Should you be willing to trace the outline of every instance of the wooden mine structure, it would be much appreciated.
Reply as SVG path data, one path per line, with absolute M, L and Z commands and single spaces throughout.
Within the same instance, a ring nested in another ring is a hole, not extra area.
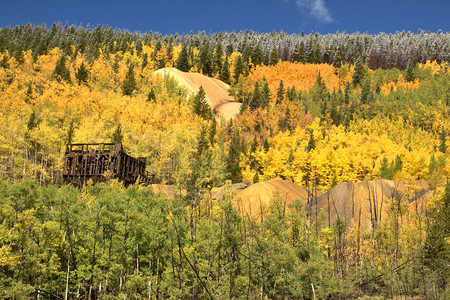
M 134 158 L 126 154 L 121 143 L 97 143 L 95 144 L 67 144 L 66 149 L 64 163 L 63 175 L 64 183 L 68 184 L 72 184 L 78 187 L 83 186 L 90 178 L 94 183 L 105 181 L 112 178 L 117 178 L 126 186 L 133 184 L 139 179 L 139 182 L 145 185 L 151 184 L 152 176 L 145 170 L 146 166 L 146 158 Z

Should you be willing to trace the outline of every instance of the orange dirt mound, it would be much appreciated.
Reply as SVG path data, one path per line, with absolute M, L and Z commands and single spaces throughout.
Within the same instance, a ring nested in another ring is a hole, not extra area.
M 318 210 L 325 210 L 325 222 L 328 222 L 328 213 L 329 211 L 331 223 L 335 221 L 338 216 L 343 219 L 348 227 L 353 227 L 360 228 L 362 232 L 372 229 L 372 223 L 377 222 L 383 222 L 392 217 L 392 199 L 399 199 L 403 207 L 407 207 L 409 213 L 416 210 L 420 214 L 425 208 L 426 202 L 431 196 L 428 186 L 425 182 L 415 182 L 408 184 L 402 181 L 382 180 L 375 180 L 356 183 L 343 182 L 310 202 L 310 208 L 317 206 Z
M 239 112 L 241 103 L 234 102 L 234 98 L 228 94 L 229 85 L 217 79 L 208 77 L 199 73 L 190 73 L 181 71 L 175 68 L 163 68 L 154 72 L 155 75 L 163 76 L 169 76 L 175 79 L 179 84 L 185 88 L 190 95 L 198 92 L 201 85 L 205 92 L 206 99 L 213 110 L 225 104 L 233 103 L 233 105 L 226 106 L 225 110 L 222 117 L 227 120 L 230 118 L 234 118 Z
M 261 210 L 266 213 L 271 201 L 277 194 L 281 199 L 286 209 L 293 200 L 300 199 L 305 206 L 308 194 L 306 189 L 294 183 L 282 180 L 273 179 L 268 181 L 257 183 L 244 189 L 238 191 L 234 199 L 234 205 L 242 216 L 248 214 L 257 218 L 258 219 L 261 214 Z

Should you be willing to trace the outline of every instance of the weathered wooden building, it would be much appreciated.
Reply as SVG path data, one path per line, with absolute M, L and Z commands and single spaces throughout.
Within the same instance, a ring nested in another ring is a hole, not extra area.
M 139 179 L 139 182 L 146 185 L 150 184 L 152 180 L 152 176 L 145 170 L 146 166 L 146 158 L 134 158 L 126 154 L 121 144 L 107 143 L 99 143 L 95 144 L 67 144 L 66 149 L 64 163 L 63 175 L 64 183 L 74 185 L 80 187 L 90 179 L 95 183 L 104 181 L 112 178 L 116 178 L 126 186 L 133 184 Z

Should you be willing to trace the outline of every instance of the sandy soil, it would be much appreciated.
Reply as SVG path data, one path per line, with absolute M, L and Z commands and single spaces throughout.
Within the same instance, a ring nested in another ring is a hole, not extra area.
M 235 197 L 234 204 L 241 215 L 248 214 L 254 216 L 258 219 L 261 213 L 261 211 L 266 212 L 274 196 L 279 195 L 287 212 L 289 204 L 295 199 L 300 199 L 305 207 L 308 193 L 306 189 L 294 183 L 282 180 L 273 179 L 268 181 L 258 183 L 238 191 Z
M 323 194 L 312 201 L 311 207 L 317 206 L 319 210 L 325 209 L 326 217 L 330 212 L 330 223 L 334 222 L 338 216 L 343 219 L 348 227 L 359 227 L 364 232 L 372 229 L 372 222 L 386 221 L 393 216 L 392 207 L 392 199 L 399 199 L 402 206 L 411 212 L 413 211 L 422 212 L 425 208 L 426 201 L 431 198 L 431 192 L 425 182 L 416 181 L 408 184 L 401 181 L 379 180 L 354 183 L 345 182 L 338 185 L 329 191 Z M 328 216 L 324 221 L 328 224 Z

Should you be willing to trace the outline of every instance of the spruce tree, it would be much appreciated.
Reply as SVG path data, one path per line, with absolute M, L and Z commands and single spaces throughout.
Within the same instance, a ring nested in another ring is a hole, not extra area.
M 352 78 L 354 86 L 355 86 L 361 83 L 365 75 L 365 68 L 363 64 L 362 58 L 358 58 L 355 65 L 355 70 L 353 76 L 352 74 Z
M 53 77 L 59 82 L 62 80 L 67 81 L 65 82 L 71 83 L 70 71 L 69 70 L 66 66 L 66 56 L 64 55 L 62 55 L 57 62 L 55 68 L 53 72 Z
M 270 95 L 270 91 L 268 83 L 265 79 L 264 82 L 262 90 L 262 100 L 261 107 L 264 108 L 269 104 Z
M 228 57 L 226 57 L 222 67 L 221 71 L 219 75 L 219 79 L 228 84 L 230 84 L 230 73 L 229 66 Z
M 207 76 L 212 76 L 212 72 L 213 70 L 211 53 L 209 43 L 208 41 L 204 41 L 204 42 L 200 50 L 200 55 L 199 53 L 200 59 L 200 68 L 203 74 Z
M 259 84 L 257 81 L 254 86 L 253 94 L 249 105 L 250 110 L 254 110 L 259 107 L 261 107 L 262 97 L 260 89 Z
M 229 178 L 233 183 L 242 182 L 242 175 L 241 171 L 240 162 L 241 146 L 240 135 L 238 131 L 234 131 L 234 132 L 231 138 L 228 150 L 227 164 L 227 168 L 230 173 Z
M 176 68 L 181 71 L 187 72 L 190 70 L 189 57 L 189 55 L 186 47 L 183 43 L 181 51 L 178 57 L 176 65 Z
M 252 62 L 255 66 L 260 65 L 262 65 L 264 58 L 264 54 L 261 45 L 258 43 L 254 49 L 251 56 Z
M 409 82 L 413 82 L 415 80 L 415 76 L 414 67 L 415 67 L 411 60 L 410 61 L 409 59 L 408 64 L 406 71 L 405 79 Z
M 199 116 L 205 119 L 210 119 L 212 116 L 211 108 L 206 99 L 205 93 L 203 88 L 201 85 L 194 99 L 194 103 L 193 104 L 194 108 L 194 112 Z
M 125 95 L 131 96 L 133 92 L 137 87 L 137 84 L 134 75 L 134 68 L 132 64 L 130 64 L 127 72 L 125 78 L 122 83 L 122 94 Z
M 122 129 L 121 124 L 118 124 L 115 130 L 112 135 L 111 140 L 112 143 L 122 143 L 123 139 Z
M 234 82 L 238 82 L 239 78 L 239 76 L 243 74 L 244 72 L 244 64 L 243 59 L 241 55 L 238 55 L 235 61 L 235 67 L 233 76 Z
M 87 84 L 88 79 L 89 75 L 89 72 L 84 63 L 83 61 L 82 63 L 78 69 L 77 70 L 75 76 L 79 84 Z
M 222 70 L 223 63 L 222 59 L 223 53 L 223 48 L 221 43 L 219 42 L 218 42 L 215 49 L 214 53 L 213 62 L 213 74 L 220 74 Z
M 273 47 L 273 48 L 270 55 L 269 65 L 272 66 L 276 65 L 278 62 L 278 55 L 276 47 Z
M 279 87 L 277 89 L 277 93 L 276 104 L 277 104 L 281 103 L 284 99 L 285 95 L 285 91 L 283 82 L 284 81 L 280 80 Z

